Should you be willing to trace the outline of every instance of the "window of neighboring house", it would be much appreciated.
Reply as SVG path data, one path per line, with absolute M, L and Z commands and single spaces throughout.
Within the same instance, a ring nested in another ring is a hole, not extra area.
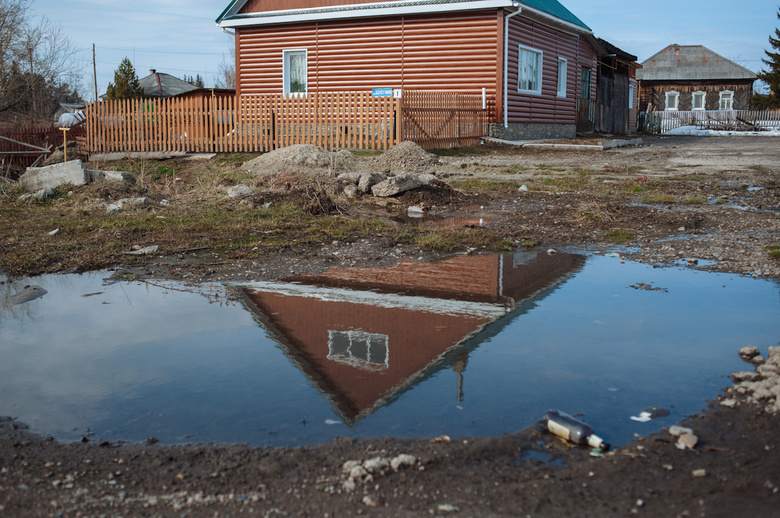
M 582 67 L 581 72 L 581 89 L 580 98 L 584 100 L 589 100 L 591 97 L 591 69 L 586 67 Z
M 706 93 L 701 91 L 693 92 L 692 103 L 692 110 L 696 111 L 697 110 L 705 110 Z
M 519 45 L 518 68 L 518 92 L 540 95 L 542 88 L 542 69 L 543 55 L 542 51 Z
M 327 358 L 342 363 L 348 364 L 358 368 L 369 370 L 385 370 L 389 365 L 388 335 L 358 330 L 339 331 L 328 330 L 328 346 L 329 350 Z
M 668 91 L 670 92 L 666 92 L 666 110 L 678 110 L 678 106 L 679 96 L 678 92 L 672 91 Z
M 629 87 L 629 91 L 628 108 L 633 110 L 634 106 L 634 96 L 635 92 L 634 85 L 630 83 Z
M 557 93 L 557 97 L 561 98 L 565 98 L 567 94 L 567 59 L 559 57 L 558 60 L 558 74 Z
M 307 93 L 307 51 L 305 50 L 287 50 L 283 51 L 283 91 L 284 95 L 291 94 Z
M 720 93 L 719 110 L 733 110 L 733 91 L 722 91 Z

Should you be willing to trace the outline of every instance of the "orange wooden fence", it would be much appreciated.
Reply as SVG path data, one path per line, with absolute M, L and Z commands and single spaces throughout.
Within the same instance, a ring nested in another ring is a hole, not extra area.
M 312 144 L 328 149 L 341 148 L 371 150 L 384 150 L 404 140 L 414 140 L 424 147 L 450 147 L 474 143 L 487 133 L 488 110 L 483 109 L 483 96 L 469 96 L 461 94 L 404 91 L 401 98 L 375 97 L 369 92 L 312 93 L 301 95 L 266 94 L 235 97 L 145 99 L 109 101 L 88 104 L 86 108 L 87 144 L 90 153 L 172 151 L 195 152 L 263 152 L 295 144 Z

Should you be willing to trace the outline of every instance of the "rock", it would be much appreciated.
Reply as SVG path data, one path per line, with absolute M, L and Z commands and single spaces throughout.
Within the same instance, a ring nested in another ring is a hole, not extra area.
M 754 357 L 749 361 L 753 364 L 758 366 L 762 364 L 765 362 L 765 358 L 761 355 L 759 355 Z
M 376 172 L 372 173 L 362 174 L 359 179 L 358 184 L 358 190 L 362 193 L 369 193 L 372 187 L 377 184 L 386 180 L 387 178 L 384 174 Z
M 738 371 L 740 372 L 735 372 L 731 374 L 732 381 L 736 383 L 740 383 L 744 381 L 757 381 L 760 377 L 760 373 L 753 371 Z
M 254 193 L 252 189 L 247 185 L 243 183 L 240 183 L 228 189 L 228 196 L 231 198 L 236 198 L 240 199 L 252 196 Z
M 383 181 L 373 186 L 371 189 L 372 195 L 379 197 L 390 197 L 414 189 L 419 188 L 422 184 L 419 178 L 417 175 L 411 174 L 402 174 Z
M 363 468 L 368 472 L 374 474 L 378 473 L 382 473 L 390 468 L 390 464 L 388 460 L 380 457 L 376 457 L 365 461 L 363 464 Z
M 55 196 L 56 192 L 51 188 L 47 188 L 38 190 L 34 193 L 30 193 L 24 194 L 20 196 L 20 200 L 24 201 L 32 198 L 39 200 L 43 200 L 51 198 Z
M 673 425 L 668 429 L 669 433 L 673 436 L 679 436 L 685 434 L 693 434 L 693 430 L 689 428 L 683 427 L 677 425 Z
M 379 507 L 381 504 L 380 500 L 376 497 L 371 495 L 365 495 L 362 500 L 363 504 L 369 507 Z
M 728 399 L 724 399 L 720 401 L 720 405 L 727 408 L 734 408 L 737 404 L 737 400 L 729 398 Z
M 349 474 L 353 468 L 354 468 L 361 465 L 360 461 L 354 460 L 348 460 L 343 464 L 342 468 L 342 472 L 346 474 Z
M 751 362 L 749 361 L 760 354 L 760 350 L 756 347 L 752 345 L 750 345 L 740 349 L 739 352 L 740 357 L 745 361 Z
M 26 285 L 22 290 L 12 296 L 10 300 L 12 304 L 17 305 L 25 303 L 36 299 L 46 294 L 47 290 L 37 285 Z
M 354 479 L 350 478 L 349 478 L 343 483 L 343 487 L 345 491 L 350 492 L 354 491 L 356 488 L 356 484 Z
M 123 254 L 130 255 L 147 255 L 155 252 L 159 249 L 158 245 L 154 245 L 146 247 L 140 248 L 130 251 L 123 252 Z
M 131 173 L 120 171 L 102 171 L 88 170 L 91 182 L 104 180 L 109 181 L 118 181 L 130 184 L 136 184 L 136 178 Z
M 337 176 L 337 180 L 345 180 L 351 183 L 356 184 L 358 183 L 363 175 L 361 173 L 350 172 L 346 173 L 342 173 Z
M 756 374 L 761 376 L 767 378 L 780 374 L 780 367 L 770 363 L 766 363 L 759 365 L 756 369 Z
M 357 195 L 358 188 L 354 185 L 353 184 L 349 184 L 344 187 L 343 192 L 347 197 L 352 198 L 356 197 Z
M 390 462 L 391 468 L 395 471 L 405 467 L 411 467 L 415 465 L 417 460 L 413 455 L 407 454 L 401 454 L 393 458 Z
M 707 473 L 705 469 L 697 469 L 692 471 L 692 475 L 694 478 L 698 478 L 705 477 Z
M 363 478 L 368 476 L 368 472 L 361 466 L 359 465 L 354 467 L 350 470 L 349 477 L 356 480 L 362 480 Z
M 36 191 L 47 188 L 55 188 L 61 185 L 69 184 L 74 186 L 79 185 L 85 185 L 89 183 L 90 176 L 84 164 L 79 160 L 74 160 L 64 163 L 55 164 L 45 167 L 27 168 L 27 171 L 20 177 L 19 182 L 22 187 L 28 191 Z
M 112 214 L 116 214 L 129 207 L 145 207 L 149 205 L 149 200 L 145 197 L 141 197 L 137 198 L 129 198 L 121 199 L 114 203 L 107 206 L 106 209 L 108 213 Z
M 427 186 L 437 178 L 432 174 L 421 174 L 417 176 L 421 182 L 423 186 Z
M 689 449 L 694 449 L 694 448 L 698 442 L 698 437 L 695 435 L 690 433 L 686 433 L 679 436 L 676 445 L 677 448 L 682 450 Z

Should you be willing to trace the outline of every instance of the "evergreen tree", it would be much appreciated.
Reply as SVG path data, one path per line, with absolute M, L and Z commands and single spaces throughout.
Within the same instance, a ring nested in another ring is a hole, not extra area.
M 780 108 L 780 28 L 775 28 L 775 37 L 769 36 L 769 42 L 774 51 L 765 50 L 767 58 L 762 60 L 768 67 L 757 74 L 758 78 L 768 84 L 770 89 L 770 94 L 766 101 L 767 108 Z M 780 8 L 777 14 L 778 19 L 780 19 Z
M 111 100 L 120 99 L 134 99 L 143 97 L 143 90 L 140 86 L 135 70 L 130 60 L 126 57 L 121 62 L 114 75 L 114 82 L 109 84 L 107 90 L 107 98 Z
M 203 79 L 198 73 L 193 83 L 196 87 L 200 88 L 204 88 L 205 84 Z

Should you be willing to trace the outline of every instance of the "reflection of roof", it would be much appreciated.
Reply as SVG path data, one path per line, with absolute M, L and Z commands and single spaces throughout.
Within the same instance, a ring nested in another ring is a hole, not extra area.
M 642 63 L 643 68 L 637 71 L 637 78 L 646 81 L 663 81 L 682 80 L 686 81 L 723 80 L 756 80 L 756 75 L 752 71 L 725 58 L 701 45 L 681 45 L 671 44 Z
M 153 70 L 151 74 L 143 78 L 139 79 L 139 86 L 143 89 L 145 97 L 170 97 L 174 96 L 197 89 L 195 85 L 177 78 L 169 74 L 157 72 Z
M 317 286 L 288 283 L 259 282 L 242 285 L 246 306 L 286 354 L 332 403 L 346 423 L 352 425 L 441 368 L 453 354 L 468 354 L 474 337 L 488 326 L 515 310 L 517 304 L 561 282 L 584 263 L 584 257 L 570 254 L 543 255 L 521 261 L 517 256 L 462 256 L 432 263 L 405 262 L 390 267 L 332 270 L 315 277 L 298 277 L 304 282 L 317 282 Z M 329 278 L 333 281 L 330 288 L 319 285 Z M 371 286 L 378 287 L 383 293 L 371 290 Z M 435 293 L 429 288 L 437 285 Z

